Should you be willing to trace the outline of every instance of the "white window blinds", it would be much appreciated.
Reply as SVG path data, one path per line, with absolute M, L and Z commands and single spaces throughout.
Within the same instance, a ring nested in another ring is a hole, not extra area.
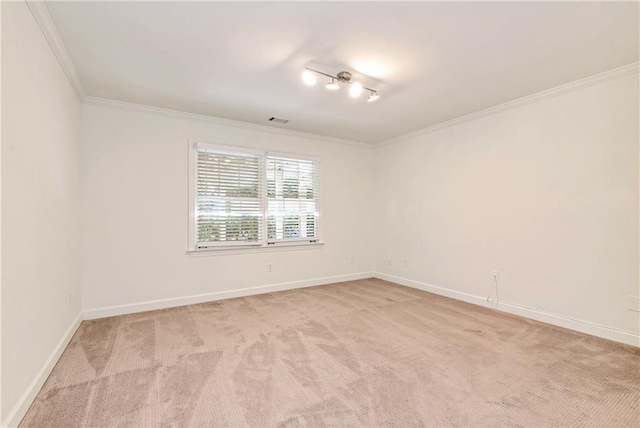
M 271 244 L 283 241 L 317 241 L 319 230 L 318 220 L 319 186 L 319 169 L 316 161 L 268 155 L 266 164 L 267 192 L 267 242 Z
M 200 143 L 195 145 L 194 170 L 191 181 L 191 204 L 190 249 L 220 248 L 234 246 L 273 246 L 279 244 L 319 243 L 319 162 L 311 159 L 299 158 L 295 155 L 277 154 Z
M 232 154 L 219 153 L 214 150 L 197 147 L 197 158 L 195 219 L 196 225 L 196 246 L 200 248 L 213 246 L 246 244 L 261 244 L 263 240 L 263 183 L 262 158 L 256 155 Z

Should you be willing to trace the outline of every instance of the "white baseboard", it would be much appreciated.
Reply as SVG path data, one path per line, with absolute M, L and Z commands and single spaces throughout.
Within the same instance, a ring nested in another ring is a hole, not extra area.
M 17 427 L 26 413 L 47 379 L 56 364 L 83 320 L 82 311 L 75 319 L 56 346 L 51 354 L 28 387 L 9 414 L 1 426 L 7 428 Z
M 348 274 L 282 283 L 225 291 L 158 300 L 92 309 L 84 310 L 84 319 L 88 320 L 147 311 L 201 303 L 219 300 L 267 293 L 334 283 L 348 281 L 370 278 L 374 276 L 373 272 L 360 272 L 362 273 Z
M 640 347 L 640 335 L 632 332 L 617 329 L 540 310 L 506 302 L 498 302 L 494 305 L 484 297 L 470 294 L 409 279 L 374 271 L 373 276 L 377 278 L 451 298 L 517 315 L 561 327 L 633 346 Z

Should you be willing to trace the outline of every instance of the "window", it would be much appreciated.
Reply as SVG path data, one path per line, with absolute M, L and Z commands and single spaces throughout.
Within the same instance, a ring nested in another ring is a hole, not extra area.
M 199 247 L 208 247 L 222 244 L 229 245 L 260 243 L 261 239 L 263 208 L 261 184 L 261 159 L 258 155 L 217 152 L 204 147 L 198 147 L 197 151 L 195 221 L 196 219 L 196 241 Z
M 267 225 L 268 231 L 267 240 L 270 244 L 279 241 L 309 239 L 316 240 L 318 236 L 317 214 L 318 210 L 318 167 L 315 161 L 267 155 Z
M 190 248 L 198 250 L 242 246 L 275 246 L 279 244 L 304 244 L 319 242 L 319 164 L 317 160 L 284 154 L 275 154 L 199 143 L 195 145 L 195 167 L 192 173 L 192 183 Z

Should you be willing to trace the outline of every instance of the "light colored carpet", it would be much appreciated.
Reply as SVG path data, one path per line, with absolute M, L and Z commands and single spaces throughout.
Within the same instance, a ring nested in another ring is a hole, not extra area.
M 25 418 L 22 427 L 216 427 L 220 426 L 289 427 L 360 426 L 370 427 L 467 426 L 540 427 L 563 426 L 640 426 L 640 350 L 375 279 L 370 279 L 83 322 Z

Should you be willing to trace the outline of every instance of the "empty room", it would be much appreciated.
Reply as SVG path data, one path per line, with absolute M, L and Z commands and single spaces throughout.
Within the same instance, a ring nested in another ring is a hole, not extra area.
M 25 1 L 1 1 L 0 324 L 0 426 L 7 428 L 154 427 L 640 427 L 640 3 L 636 1 L 303 2 Z

